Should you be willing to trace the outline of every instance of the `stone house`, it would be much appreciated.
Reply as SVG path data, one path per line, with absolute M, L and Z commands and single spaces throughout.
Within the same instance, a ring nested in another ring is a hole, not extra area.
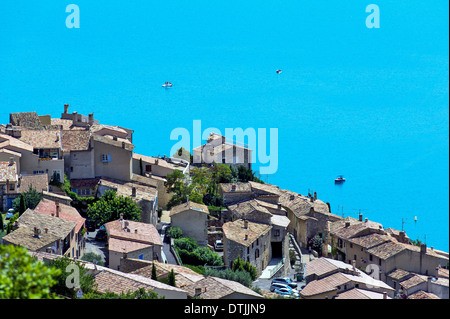
M 76 226 L 74 230 L 74 244 L 71 252 L 71 256 L 76 258 L 80 258 L 84 255 L 86 238 L 84 234 L 85 230 L 85 223 L 86 219 L 81 216 L 75 208 L 69 205 L 61 203 L 58 201 L 50 200 L 44 197 L 35 208 L 34 211 L 50 216 L 55 216 L 61 219 L 75 222 Z
M 202 204 L 195 203 L 191 201 L 176 206 L 171 209 L 170 214 L 171 226 L 175 226 L 180 228 L 183 233 L 183 237 L 190 237 L 194 238 L 198 245 L 203 247 L 207 246 L 208 242 L 208 227 L 209 211 L 207 206 Z
M 241 259 L 250 263 L 255 267 L 259 276 L 272 259 L 271 250 L 271 240 L 272 236 L 271 232 L 272 226 L 268 224 L 257 223 L 239 219 L 234 221 L 223 224 L 223 231 L 224 235 L 223 240 L 223 253 L 224 263 L 227 267 L 231 267 L 233 261 L 239 257 Z
M 192 284 L 184 286 L 184 290 L 188 292 L 188 298 L 192 298 L 197 297 L 203 299 L 262 299 L 263 296 L 235 281 L 209 276 Z
M 58 211 L 55 216 L 45 214 L 29 209 L 28 209 L 17 219 L 17 228 L 7 235 L 2 238 L 2 244 L 11 244 L 24 247 L 31 251 L 50 252 L 57 255 L 64 255 L 70 257 L 76 257 L 77 245 L 78 243 L 75 236 L 77 224 L 76 222 L 59 218 Z
M 232 165 L 236 167 L 242 165 L 250 169 L 252 166 L 252 150 L 247 147 L 247 145 L 242 145 L 234 141 L 228 141 L 226 137 L 215 133 L 211 133 L 208 138 L 206 144 L 197 147 L 193 149 L 193 163 L 199 164 L 202 163 L 208 164 L 217 163 L 222 163 Z
M 153 187 L 134 180 L 128 182 L 107 177 L 102 177 L 98 179 L 96 197 L 102 197 L 107 190 L 114 190 L 118 196 L 131 197 L 138 207 L 142 208 L 141 215 L 141 222 L 156 226 L 158 222 L 158 217 L 157 213 L 158 205 L 158 201 L 157 190 Z
M 357 268 L 353 265 L 349 265 L 343 262 L 322 257 L 306 264 L 305 274 L 307 284 L 300 292 L 301 299 L 339 299 L 349 299 L 350 290 L 352 294 L 364 294 L 369 299 L 381 298 L 386 299 L 394 297 L 395 290 L 382 281 L 373 278 Z M 363 291 L 356 291 L 352 289 L 358 289 Z M 340 295 L 345 293 L 342 297 Z
M 155 227 L 150 224 L 120 219 L 105 224 L 105 228 L 107 233 L 107 237 L 109 257 L 109 268 L 119 270 L 122 257 L 123 258 L 132 258 L 146 260 L 156 260 L 161 261 L 161 252 L 163 244 L 159 234 Z

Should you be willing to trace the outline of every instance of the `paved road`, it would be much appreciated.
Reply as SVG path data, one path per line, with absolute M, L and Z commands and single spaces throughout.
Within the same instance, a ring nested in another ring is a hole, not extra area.
M 162 253 L 163 251 L 163 262 L 167 262 L 169 264 L 177 264 L 175 257 L 171 251 L 170 248 L 170 238 L 168 238 L 165 234 L 166 230 L 170 227 L 168 224 L 163 224 L 163 225 L 159 231 L 163 244 L 163 248 Z
M 106 247 L 105 248 L 106 241 L 96 241 L 95 238 L 96 235 L 98 230 L 97 230 L 93 232 L 88 232 L 86 235 L 86 240 L 85 253 L 92 252 L 102 257 L 102 260 L 105 266 L 108 266 L 108 251 Z

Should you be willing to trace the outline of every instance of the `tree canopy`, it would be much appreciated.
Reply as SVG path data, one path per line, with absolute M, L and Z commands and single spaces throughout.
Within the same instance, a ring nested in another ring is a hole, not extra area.
M 87 212 L 88 218 L 95 220 L 102 224 L 119 219 L 121 214 L 123 214 L 124 219 L 135 221 L 140 221 L 142 209 L 136 205 L 132 198 L 119 195 L 118 196 L 114 190 L 108 190 L 100 199 L 93 203 L 88 205 L 88 209 Z
M 29 254 L 25 248 L 19 246 L 15 247 L 12 245 L 0 245 L 0 299 L 52 299 L 57 298 L 51 289 L 56 282 L 55 277 L 59 275 L 60 271 L 54 267 L 50 267 L 39 261 L 34 257 Z

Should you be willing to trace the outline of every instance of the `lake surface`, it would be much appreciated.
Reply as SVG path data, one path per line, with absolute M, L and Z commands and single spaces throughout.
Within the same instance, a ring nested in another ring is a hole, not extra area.
M 59 117 L 65 103 L 71 104 L 69 110 L 87 115 L 91 111 L 100 122 L 134 129 L 135 152 L 147 155 L 168 155 L 175 142 L 169 138 L 175 128 L 185 128 L 193 135 L 193 120 L 201 120 L 202 130 L 214 127 L 224 132 L 225 128 L 278 128 L 278 171 L 262 179 L 285 189 L 307 194 L 309 190 L 317 191 L 319 199 L 330 203 L 333 213 L 357 218 L 359 210 L 368 218 L 399 230 L 403 228 L 412 239 L 418 239 L 437 249 L 449 251 L 449 179 L 448 4 L 443 1 L 377 1 L 380 11 L 380 29 L 367 29 L 365 22 L 367 1 L 352 1 L 349 5 L 327 0 L 316 3 L 289 0 L 282 3 L 254 1 L 230 1 L 219 3 L 208 1 L 133 1 L 132 5 L 124 1 L 75 1 L 80 9 L 80 29 L 67 29 L 65 23 L 65 4 L 24 2 L 2 5 L 0 35 L 0 123 L 8 123 L 10 112 L 31 111 Z M 343 185 L 334 185 L 334 178 L 341 173 L 348 179 Z M 169 90 L 160 86 L 169 80 L 175 85 Z

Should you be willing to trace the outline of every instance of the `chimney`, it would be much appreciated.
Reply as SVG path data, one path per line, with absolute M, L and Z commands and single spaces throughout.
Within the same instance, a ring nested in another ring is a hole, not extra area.
M 425 254 L 427 250 L 427 248 L 426 244 L 422 244 L 420 247 L 420 252 L 421 254 Z
M 294 200 L 295 196 L 294 195 L 290 195 L 290 200 Z
M 361 213 L 359 213 L 359 221 L 361 221 L 362 223 L 363 219 L 363 214 Z
M 123 248 L 123 259 L 127 259 L 127 254 L 125 250 L 125 248 Z
M 345 224 L 345 226 L 346 228 L 350 226 L 350 221 L 346 221 Z
M 311 207 L 310 210 L 310 214 L 313 218 L 314 216 L 315 210 L 314 212 L 314 207 Z
M 59 202 L 55 202 L 56 210 L 56 217 L 59 217 L 60 215 L 60 204 Z
M 368 222 L 368 218 L 365 218 L 365 222 L 367 223 Z
M 45 232 L 47 234 L 48 232 L 48 228 L 45 228 L 44 230 L 44 234 Z
M 248 220 L 244 220 L 244 229 L 248 229 Z
M 64 104 L 64 113 L 67 114 L 68 112 L 69 104 Z
M 155 165 L 158 165 L 159 163 L 159 159 L 156 159 L 155 161 Z
M 247 241 L 248 239 L 248 234 L 245 234 L 245 236 L 244 240 Z
M 89 124 L 91 127 L 94 123 L 94 120 L 93 113 L 89 113 L 88 118 L 89 116 Z
M 135 234 L 139 233 L 138 232 L 138 229 L 135 229 Z
M 387 299 L 387 292 L 383 292 L 383 299 Z
M 34 227 L 34 233 L 33 237 L 40 238 L 39 233 L 40 235 L 40 230 L 36 227 Z
M 314 192 L 314 200 L 318 199 L 317 198 L 317 192 Z
M 136 188 L 134 185 L 132 188 L 132 195 L 130 196 L 135 197 L 136 197 Z

